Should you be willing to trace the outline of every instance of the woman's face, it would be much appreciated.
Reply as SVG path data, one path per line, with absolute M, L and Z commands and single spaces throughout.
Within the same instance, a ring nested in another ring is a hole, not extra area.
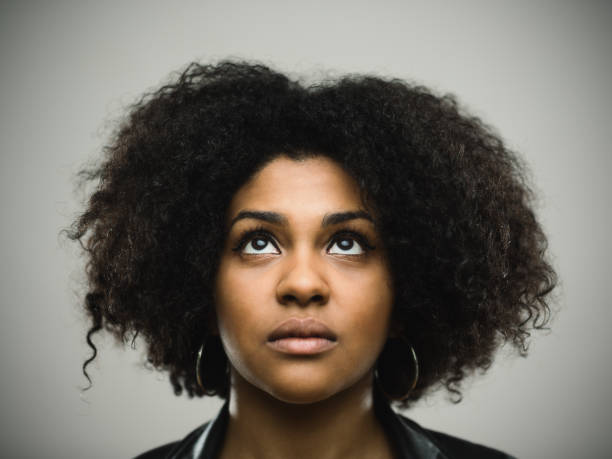
M 216 282 L 216 304 L 220 336 L 233 370 L 244 380 L 280 400 L 292 403 L 311 403 L 325 399 L 371 376 L 371 371 L 387 337 L 393 299 L 389 272 L 381 241 L 369 212 L 363 207 L 357 184 L 339 165 L 324 156 L 297 161 L 281 156 L 268 164 L 237 192 L 230 205 L 228 217 L 229 232 L 222 254 Z

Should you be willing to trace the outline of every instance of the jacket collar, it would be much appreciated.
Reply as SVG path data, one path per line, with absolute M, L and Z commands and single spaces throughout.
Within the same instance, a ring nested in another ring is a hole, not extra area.
M 397 458 L 416 458 L 439 459 L 449 459 L 433 441 L 430 437 L 419 425 L 396 413 L 380 393 L 374 389 L 374 407 L 377 418 L 379 419 L 393 446 Z
M 374 408 L 377 417 L 381 422 L 395 451 L 396 458 L 404 458 L 449 459 L 419 425 L 394 412 L 384 398 L 374 390 Z M 229 404 L 227 400 L 215 418 L 194 431 L 190 434 L 174 448 L 169 457 L 173 459 L 216 459 L 220 452 L 229 420 Z

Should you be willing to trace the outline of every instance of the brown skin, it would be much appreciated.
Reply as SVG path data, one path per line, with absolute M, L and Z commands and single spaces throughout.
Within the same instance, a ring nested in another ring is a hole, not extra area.
M 373 222 L 366 218 L 356 218 L 338 224 L 322 225 L 323 218 L 333 213 L 367 211 L 361 201 L 357 183 L 338 165 L 324 156 L 297 161 L 281 156 L 267 165 L 235 194 L 228 213 L 228 224 L 244 210 L 274 212 L 285 218 L 285 223 L 272 223 L 249 217 L 238 220 L 230 226 L 216 281 L 217 316 L 220 336 L 231 365 L 230 420 L 221 458 L 287 458 L 393 457 L 389 443 L 373 412 L 372 392 L 373 368 L 388 335 L 393 298 L 389 271 L 381 241 Z M 336 345 L 327 351 L 314 355 L 287 355 L 267 345 L 269 334 L 289 317 L 313 317 L 327 325 L 337 335 Z M 240 246 L 241 234 L 259 226 L 265 231 L 253 236 Z M 356 238 L 344 230 L 362 234 L 367 241 Z

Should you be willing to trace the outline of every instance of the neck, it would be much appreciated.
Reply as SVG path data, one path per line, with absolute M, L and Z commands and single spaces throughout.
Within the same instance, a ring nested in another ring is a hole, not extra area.
M 283 402 L 247 382 L 233 371 L 229 410 L 230 418 L 221 457 L 244 458 L 282 458 L 291 457 L 296 459 L 317 457 L 323 459 L 371 457 L 392 458 L 390 446 L 382 428 L 374 413 L 372 390 L 372 377 L 371 373 L 349 388 L 324 400 L 307 404 L 296 404 Z

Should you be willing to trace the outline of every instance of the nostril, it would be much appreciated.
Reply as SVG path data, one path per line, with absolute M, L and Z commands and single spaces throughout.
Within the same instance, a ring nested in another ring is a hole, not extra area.
M 286 303 L 298 302 L 297 298 L 295 296 L 290 294 L 287 294 L 282 296 L 283 303 L 288 304 Z
M 316 294 L 307 299 L 302 297 L 301 299 L 294 295 L 290 294 L 286 294 L 281 297 L 281 303 L 286 305 L 291 304 L 297 304 L 302 306 L 306 306 L 312 304 L 321 304 L 325 302 L 324 296 L 320 294 Z

